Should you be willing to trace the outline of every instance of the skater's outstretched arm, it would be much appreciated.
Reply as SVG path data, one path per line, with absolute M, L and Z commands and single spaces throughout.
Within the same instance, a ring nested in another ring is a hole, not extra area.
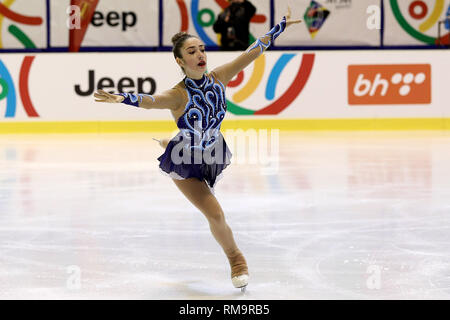
M 156 95 L 136 94 L 125 93 L 113 94 L 107 92 L 103 90 L 98 90 L 94 95 L 96 102 L 119 103 L 123 103 L 134 106 L 147 109 L 165 109 L 176 110 L 182 103 L 183 99 L 182 95 L 177 89 L 173 88 Z
M 212 71 L 221 82 L 226 86 L 231 79 L 232 79 L 241 71 L 261 55 L 286 28 L 290 25 L 300 23 L 302 20 L 291 20 L 291 11 L 288 7 L 288 12 L 278 25 L 273 28 L 266 34 L 258 39 L 242 54 L 232 61 L 216 68 Z

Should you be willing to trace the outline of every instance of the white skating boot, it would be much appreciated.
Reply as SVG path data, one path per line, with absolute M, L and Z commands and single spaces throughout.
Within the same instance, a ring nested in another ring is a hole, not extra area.
M 227 256 L 229 260 L 231 268 L 231 277 L 232 283 L 235 288 L 240 288 L 242 292 L 245 292 L 246 287 L 248 284 L 249 275 L 246 261 L 242 253 L 238 249 Z
M 248 283 L 249 276 L 247 274 L 243 274 L 238 276 L 232 277 L 232 282 L 235 288 L 240 288 L 241 290 L 241 292 L 245 292 L 247 287 Z

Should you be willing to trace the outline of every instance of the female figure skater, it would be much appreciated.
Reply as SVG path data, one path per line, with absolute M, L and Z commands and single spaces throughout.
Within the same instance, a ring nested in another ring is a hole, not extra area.
M 244 290 L 248 283 L 249 274 L 246 260 L 236 244 L 231 230 L 225 220 L 224 213 L 214 194 L 214 187 L 222 172 L 230 162 L 231 154 L 220 132 L 220 127 L 227 108 L 225 94 L 225 89 L 229 81 L 264 52 L 272 43 L 288 26 L 301 22 L 301 20 L 292 20 L 289 8 L 288 13 L 277 26 L 261 37 L 244 52 L 232 61 L 216 68 L 207 74 L 207 57 L 205 51 L 205 44 L 197 37 L 184 33 L 178 33 L 172 38 L 174 58 L 187 77 L 172 88 L 156 95 L 131 94 L 127 93 L 111 94 L 99 89 L 94 95 L 97 102 L 122 103 L 146 109 L 170 109 L 180 131 L 174 138 L 160 141 L 160 145 L 166 150 L 158 159 L 160 170 L 171 177 L 175 184 L 191 203 L 201 211 L 207 219 L 213 236 L 223 249 L 230 263 L 232 283 L 237 288 Z

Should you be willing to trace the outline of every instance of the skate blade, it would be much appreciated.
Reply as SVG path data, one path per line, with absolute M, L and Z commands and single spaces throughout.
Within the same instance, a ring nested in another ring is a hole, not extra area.
M 232 282 L 235 288 L 241 288 L 241 292 L 243 287 L 244 289 L 248 284 L 248 280 L 249 276 L 245 274 L 243 275 L 237 276 L 232 278 Z

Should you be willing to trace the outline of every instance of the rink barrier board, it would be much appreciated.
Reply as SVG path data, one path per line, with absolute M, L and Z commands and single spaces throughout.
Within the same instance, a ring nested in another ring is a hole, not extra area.
M 381 54 L 374 52 L 325 52 L 304 54 L 295 52 L 266 52 L 258 64 L 254 63 L 243 70 L 240 84 L 227 87 L 227 112 L 223 127 L 238 128 L 279 128 L 283 130 L 423 130 L 439 130 L 447 127 L 444 119 L 450 119 L 447 94 L 450 77 L 447 69 L 450 52 L 436 51 L 410 51 L 406 57 L 404 52 L 394 51 Z M 173 60 L 173 55 L 166 53 L 143 54 L 139 53 L 107 54 L 42 54 L 30 56 L 19 54 L 5 55 L 0 58 L 0 76 L 3 80 L 0 90 L 0 111 L 5 114 L 0 121 L 0 132 L 98 132 L 163 131 L 176 129 L 173 115 L 166 109 L 147 110 L 118 104 L 114 105 L 96 103 L 92 96 L 97 88 L 107 88 L 114 92 L 130 90 L 147 94 L 158 93 L 180 81 L 182 75 L 176 63 L 167 63 Z M 209 55 L 210 65 L 218 65 L 235 57 L 234 53 L 216 52 Z M 405 77 L 411 74 L 417 78 L 421 73 L 425 79 L 404 86 L 392 80 L 397 74 Z M 109 67 L 124 59 L 132 61 L 127 65 L 118 65 L 114 69 Z M 409 88 L 410 94 L 400 94 L 404 87 Z
M 226 120 L 222 123 L 221 130 L 236 129 L 246 130 L 253 129 L 278 129 L 284 131 L 309 131 L 322 130 L 341 131 L 400 130 L 450 130 L 450 118 L 387 118 L 385 119 L 276 119 L 254 120 Z M 76 122 L 72 121 L 64 122 L 22 122 L 0 123 L 0 134 L 41 133 L 109 133 L 132 132 L 151 132 L 172 131 L 177 130 L 175 122 L 166 120 L 158 121 L 82 121 Z

